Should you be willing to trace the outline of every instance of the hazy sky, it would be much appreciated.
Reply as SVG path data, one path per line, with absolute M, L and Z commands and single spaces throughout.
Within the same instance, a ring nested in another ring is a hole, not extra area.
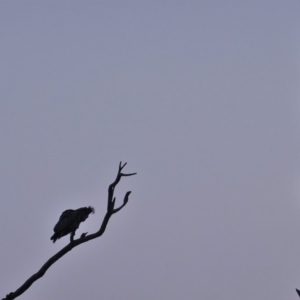
M 20 299 L 71 299 L 216 300 L 280 300 L 298 299 L 295 288 L 300 288 L 300 39 L 300 0 L 266 1 L 153 1 L 0 1 L 0 140 L 1 215 L 0 298 L 17 289 L 53 255 L 69 242 L 68 236 L 53 244 L 50 240 L 54 226 L 63 210 L 91 205 L 97 210 L 79 229 L 77 233 L 97 231 L 105 214 L 108 185 L 115 179 L 119 161 L 128 162 L 125 172 L 138 172 L 137 176 L 123 179 L 116 193 L 120 205 L 125 191 L 133 191 L 128 205 L 112 218 L 103 237 L 77 247 L 52 266 Z

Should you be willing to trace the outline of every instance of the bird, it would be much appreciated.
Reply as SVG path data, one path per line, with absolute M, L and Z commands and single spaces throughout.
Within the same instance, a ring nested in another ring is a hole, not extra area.
M 64 211 L 61 215 L 58 222 L 57 223 L 54 228 L 54 233 L 52 237 L 49 239 L 53 240 L 53 244 L 58 239 L 69 234 L 70 234 L 70 240 L 72 243 L 76 231 L 79 227 L 80 223 L 85 221 L 88 217 L 90 213 L 94 213 L 95 211 L 94 207 L 88 206 L 90 207 L 83 207 L 75 210 L 69 209 Z

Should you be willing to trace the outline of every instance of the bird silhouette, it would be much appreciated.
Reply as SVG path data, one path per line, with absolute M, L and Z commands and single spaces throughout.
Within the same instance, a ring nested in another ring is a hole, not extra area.
M 74 238 L 76 230 L 79 228 L 80 223 L 85 221 L 88 217 L 90 213 L 94 213 L 95 211 L 93 207 L 89 206 L 90 207 L 84 207 L 74 210 L 70 209 L 63 212 L 54 228 L 54 235 L 50 238 L 52 239 L 54 244 L 56 240 L 68 234 L 70 234 L 70 241 L 72 242 Z

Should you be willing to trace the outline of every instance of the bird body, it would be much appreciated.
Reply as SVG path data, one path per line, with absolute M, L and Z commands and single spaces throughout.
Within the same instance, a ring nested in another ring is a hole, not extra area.
M 76 210 L 74 210 L 70 209 L 63 212 L 54 228 L 54 235 L 50 238 L 52 239 L 54 244 L 56 240 L 68 234 L 71 234 L 70 238 L 72 242 L 75 234 L 75 233 L 79 226 L 81 222 L 84 222 L 88 217 L 90 213 L 94 213 L 94 211 L 95 211 L 93 207 L 89 206 L 90 207 L 83 207 Z

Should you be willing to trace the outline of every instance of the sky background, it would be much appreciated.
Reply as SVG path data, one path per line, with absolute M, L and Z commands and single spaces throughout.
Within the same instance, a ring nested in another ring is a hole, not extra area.
M 77 233 L 98 231 L 105 213 L 108 186 L 116 177 L 119 161 L 127 162 L 124 172 L 138 172 L 136 176 L 122 179 L 116 190 L 117 202 L 121 205 L 125 191 L 132 190 L 128 205 L 111 219 L 102 237 L 77 247 L 52 266 L 43 277 L 31 286 L 19 299 L 79 299 L 208 300 L 223 299 L 264 300 L 299 299 L 294 288 L 300 288 L 300 40 L 300 1 L 219 1 L 27 1 L 1 1 L 0 6 L 0 167 L 1 228 L 0 283 L 1 298 L 18 288 L 52 256 L 69 242 L 68 236 L 53 244 L 50 240 L 55 225 L 63 210 L 91 205 L 97 210 L 80 227 Z

